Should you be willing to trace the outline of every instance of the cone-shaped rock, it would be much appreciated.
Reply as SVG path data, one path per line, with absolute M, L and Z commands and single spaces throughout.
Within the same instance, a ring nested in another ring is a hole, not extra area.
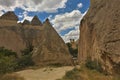
M 36 26 L 40 25 L 41 27 L 42 24 L 38 17 L 36 16 L 34 16 L 31 22 L 31 25 Z
M 30 25 L 30 21 L 26 20 L 23 20 L 25 21 L 21 24 L 26 25 Z
M 50 23 L 48 19 L 44 22 L 43 26 L 44 28 L 44 32 L 42 34 L 43 38 L 38 48 L 37 47 L 33 55 L 33 60 L 38 64 L 59 64 L 66 65 L 71 63 L 71 59 L 70 61 L 71 58 L 67 47 L 63 40 L 55 30 Z
M 10 11 L 8 12 L 7 12 L 0 17 L 0 19 L 9 20 L 18 21 L 18 17 L 16 16 L 14 12 Z
M 0 47 L 4 47 L 18 53 L 19 57 L 22 51 L 29 47 L 33 46 L 32 56 L 32 60 L 36 63 L 34 64 L 41 65 L 57 64 L 60 65 L 66 65 L 71 63 L 71 57 L 69 53 L 68 49 L 66 45 L 62 39 L 55 30 L 50 23 L 48 19 L 46 20 L 42 26 L 43 27 L 39 27 L 33 26 L 33 25 L 37 25 L 41 25 L 41 23 L 37 17 L 34 17 L 32 21 L 32 25 L 30 24 L 30 25 L 24 27 L 16 22 L 12 21 L 12 22 L 8 20 L 9 21 L 0 20 Z M 29 22 L 25 20 L 23 24 L 29 24 Z M 8 17 L 10 17 L 11 14 L 8 14 Z M 2 24 L 7 24 L 7 26 L 5 25 Z

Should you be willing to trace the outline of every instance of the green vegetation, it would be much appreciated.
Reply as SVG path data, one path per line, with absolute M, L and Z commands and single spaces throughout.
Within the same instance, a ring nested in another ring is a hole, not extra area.
M 22 56 L 18 59 L 17 63 L 18 61 L 18 65 L 19 69 L 25 68 L 29 66 L 33 66 L 34 65 L 34 61 L 33 63 L 31 56 L 32 57 L 33 46 L 29 46 L 29 47 L 25 49 L 22 51 L 21 50 Z
M 24 80 L 24 78 L 20 77 L 16 76 L 18 75 L 15 75 L 11 74 L 13 75 L 7 74 L 6 75 L 0 76 L 0 80 Z
M 0 49 L 0 74 L 5 74 L 3 73 L 10 72 L 16 70 L 17 66 L 18 66 L 16 61 L 17 59 L 17 55 L 16 57 L 17 54 L 16 53 L 11 51 L 12 50 L 8 50 L 2 47 Z
M 28 48 L 23 51 L 22 54 L 25 54 L 23 55 L 19 58 L 17 57 L 17 53 L 14 52 L 10 50 L 6 49 L 2 47 L 0 47 L 0 74 L 3 74 L 11 72 L 25 68 L 29 66 L 35 65 L 34 64 L 34 63 L 31 58 L 32 54 L 31 53 L 32 49 L 28 49 Z
M 79 70 L 75 68 L 73 70 L 66 72 L 65 76 L 61 79 L 57 79 L 60 80 L 80 80 L 81 78 L 79 74 L 80 74 L 80 70 Z
M 114 64 L 115 73 L 119 74 L 120 76 L 120 61 L 118 64 Z
M 59 63 L 58 63 L 54 63 L 52 64 L 48 64 L 48 66 L 53 67 L 62 67 L 64 65 Z
M 73 57 L 77 57 L 78 53 L 78 48 L 74 49 L 73 49 L 71 44 L 70 43 L 66 43 L 66 44 L 68 47 L 70 53 Z
M 81 66 L 81 69 L 79 70 L 75 68 L 73 70 L 66 72 L 65 76 L 61 79 L 56 79 L 59 80 L 119 80 L 120 78 L 120 76 L 118 75 L 113 76 L 109 75 L 106 75 L 102 73 L 95 70 L 92 70 L 88 68 L 85 66 Z
M 31 58 L 31 57 L 30 53 L 29 55 L 21 56 L 23 57 L 19 58 L 17 62 L 18 62 L 18 69 L 22 69 L 27 67 L 35 65 L 34 64 L 34 63 Z
M 88 60 L 87 59 L 85 66 L 86 64 L 86 67 L 92 70 L 96 70 L 100 72 L 104 71 L 103 70 L 100 63 L 96 60 L 92 61 L 89 57 Z

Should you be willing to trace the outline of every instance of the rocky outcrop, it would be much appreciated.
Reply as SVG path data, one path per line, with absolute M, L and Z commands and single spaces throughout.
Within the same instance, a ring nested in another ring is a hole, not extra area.
M 18 21 L 18 17 L 16 16 L 14 12 L 10 11 L 6 13 L 1 16 L 0 19 L 7 20 L 9 20 Z
M 111 74 L 118 71 L 119 73 L 120 65 L 120 4 L 119 6 L 120 1 L 116 0 L 91 0 L 91 4 L 90 8 L 88 12 L 85 16 L 81 22 L 80 28 L 80 32 L 79 49 L 79 60 L 81 63 L 85 63 L 86 60 L 89 56 L 92 60 L 96 60 L 101 63 L 103 70 L 104 70 Z
M 22 24 L 16 22 L 17 18 L 16 21 L 14 18 L 8 17 L 4 17 L 5 14 L 2 16 L 1 15 L 0 24 L 0 47 L 4 47 L 18 53 L 19 57 L 21 56 L 21 51 L 25 49 L 30 46 L 33 46 L 33 52 L 32 58 L 36 65 L 43 65 L 56 64 L 60 64 L 65 65 L 70 64 L 70 57 L 69 52 L 67 48 L 67 47 L 62 39 L 55 30 L 50 23 L 48 19 L 47 19 L 42 26 L 41 23 L 36 23 L 39 22 L 40 22 L 38 18 L 37 20 L 35 16 L 30 24 L 29 23 L 29 22 L 25 20 Z M 7 16 L 9 16 L 9 11 L 7 14 L 8 14 Z M 11 12 L 13 16 L 13 12 Z
M 35 26 L 40 25 L 41 27 L 42 24 L 37 16 L 34 16 L 31 22 L 31 25 Z
M 70 63 L 70 60 L 67 59 L 71 57 L 67 54 L 69 54 L 67 47 L 62 39 L 55 30 L 52 26 L 48 19 L 44 22 L 44 23 L 43 25 L 45 30 L 43 36 L 41 36 L 45 38 L 41 41 L 41 42 L 39 46 L 36 48 L 34 53 L 33 56 L 35 62 L 46 62 L 48 64 L 50 62 L 52 62 L 52 64 L 60 62 L 58 63 L 63 64 L 65 61 L 66 63 L 65 65 Z M 43 63 L 38 63 L 41 64 Z
M 30 22 L 27 20 L 23 20 L 25 21 L 21 24 L 26 25 L 30 25 Z

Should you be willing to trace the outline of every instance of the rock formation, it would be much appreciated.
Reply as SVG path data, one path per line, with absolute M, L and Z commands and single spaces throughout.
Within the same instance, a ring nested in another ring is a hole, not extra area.
M 35 26 L 38 25 L 42 25 L 42 24 L 37 16 L 34 16 L 31 22 L 31 25 Z
M 0 19 L 9 20 L 18 21 L 18 17 L 16 16 L 14 12 L 10 11 L 6 13 L 1 16 Z
M 19 57 L 21 55 L 21 51 L 25 49 L 30 46 L 34 46 L 32 54 L 33 52 L 32 58 L 34 62 L 38 65 L 58 64 L 60 64 L 65 65 L 70 64 L 70 57 L 69 52 L 67 48 L 67 47 L 62 39 L 55 30 L 50 23 L 48 19 L 45 21 L 43 25 L 42 24 L 37 17 L 38 16 L 35 16 L 30 24 L 29 23 L 29 22 L 25 20 L 22 24 L 18 24 L 17 21 L 18 19 L 16 15 L 15 16 L 13 12 L 8 12 L 1 16 L 0 23 L 0 47 L 4 47 L 8 49 L 12 50 L 18 53 Z
M 26 25 L 30 25 L 30 22 L 27 20 L 23 20 L 25 21 L 21 24 Z
M 80 28 L 80 32 L 79 49 L 79 60 L 81 63 L 85 63 L 85 61 L 89 56 L 92 60 L 96 60 L 101 63 L 103 70 L 104 70 L 111 74 L 116 71 L 120 72 L 119 70 L 120 68 L 120 4 L 119 6 L 120 0 L 91 0 L 91 5 L 89 10 L 86 15 L 81 22 Z

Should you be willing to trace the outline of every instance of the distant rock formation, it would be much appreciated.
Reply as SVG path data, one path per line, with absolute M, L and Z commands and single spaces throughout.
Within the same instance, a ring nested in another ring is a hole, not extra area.
M 52 26 L 48 19 L 47 18 L 43 25 L 44 27 L 44 31 L 45 29 L 43 36 L 42 34 L 43 39 L 40 43 L 40 45 L 36 48 L 34 53 L 33 56 L 35 62 L 42 62 L 40 61 L 44 62 L 44 61 L 48 63 L 50 62 L 54 63 L 53 64 L 58 62 L 62 64 L 63 64 L 65 61 L 67 65 L 69 63 L 68 58 L 70 58 L 69 52 L 67 47 L 62 39 L 55 30 Z
M 18 21 L 18 17 L 16 16 L 14 12 L 10 11 L 6 13 L 1 16 L 0 19 L 9 20 Z
M 34 16 L 31 22 L 31 25 L 35 26 L 40 25 L 41 27 L 42 24 L 37 16 Z
M 30 21 L 26 20 L 23 20 L 25 21 L 21 24 L 26 25 L 30 25 Z
M 91 4 L 90 8 L 88 12 L 81 22 L 80 29 L 80 33 L 79 50 L 79 60 L 81 63 L 85 63 L 85 61 L 89 56 L 92 60 L 96 60 L 102 64 L 102 66 L 103 70 L 104 70 L 111 74 L 116 71 L 120 72 L 120 38 L 120 4 L 120 0 L 91 0 Z
M 36 65 L 44 65 L 55 64 L 59 64 L 66 65 L 71 64 L 71 57 L 69 53 L 68 49 L 66 45 L 62 39 L 55 30 L 50 23 L 48 19 L 45 21 L 43 25 L 42 24 L 37 17 L 36 15 L 31 22 L 29 25 L 29 21 L 25 20 L 22 24 L 15 22 L 18 20 L 13 12 L 8 12 L 1 16 L 0 23 L 0 47 L 4 47 L 8 49 L 12 50 L 18 53 L 19 56 L 21 56 L 21 51 L 25 49 L 30 46 L 33 46 L 33 53 L 32 58 Z M 10 16 L 11 15 L 13 16 Z

